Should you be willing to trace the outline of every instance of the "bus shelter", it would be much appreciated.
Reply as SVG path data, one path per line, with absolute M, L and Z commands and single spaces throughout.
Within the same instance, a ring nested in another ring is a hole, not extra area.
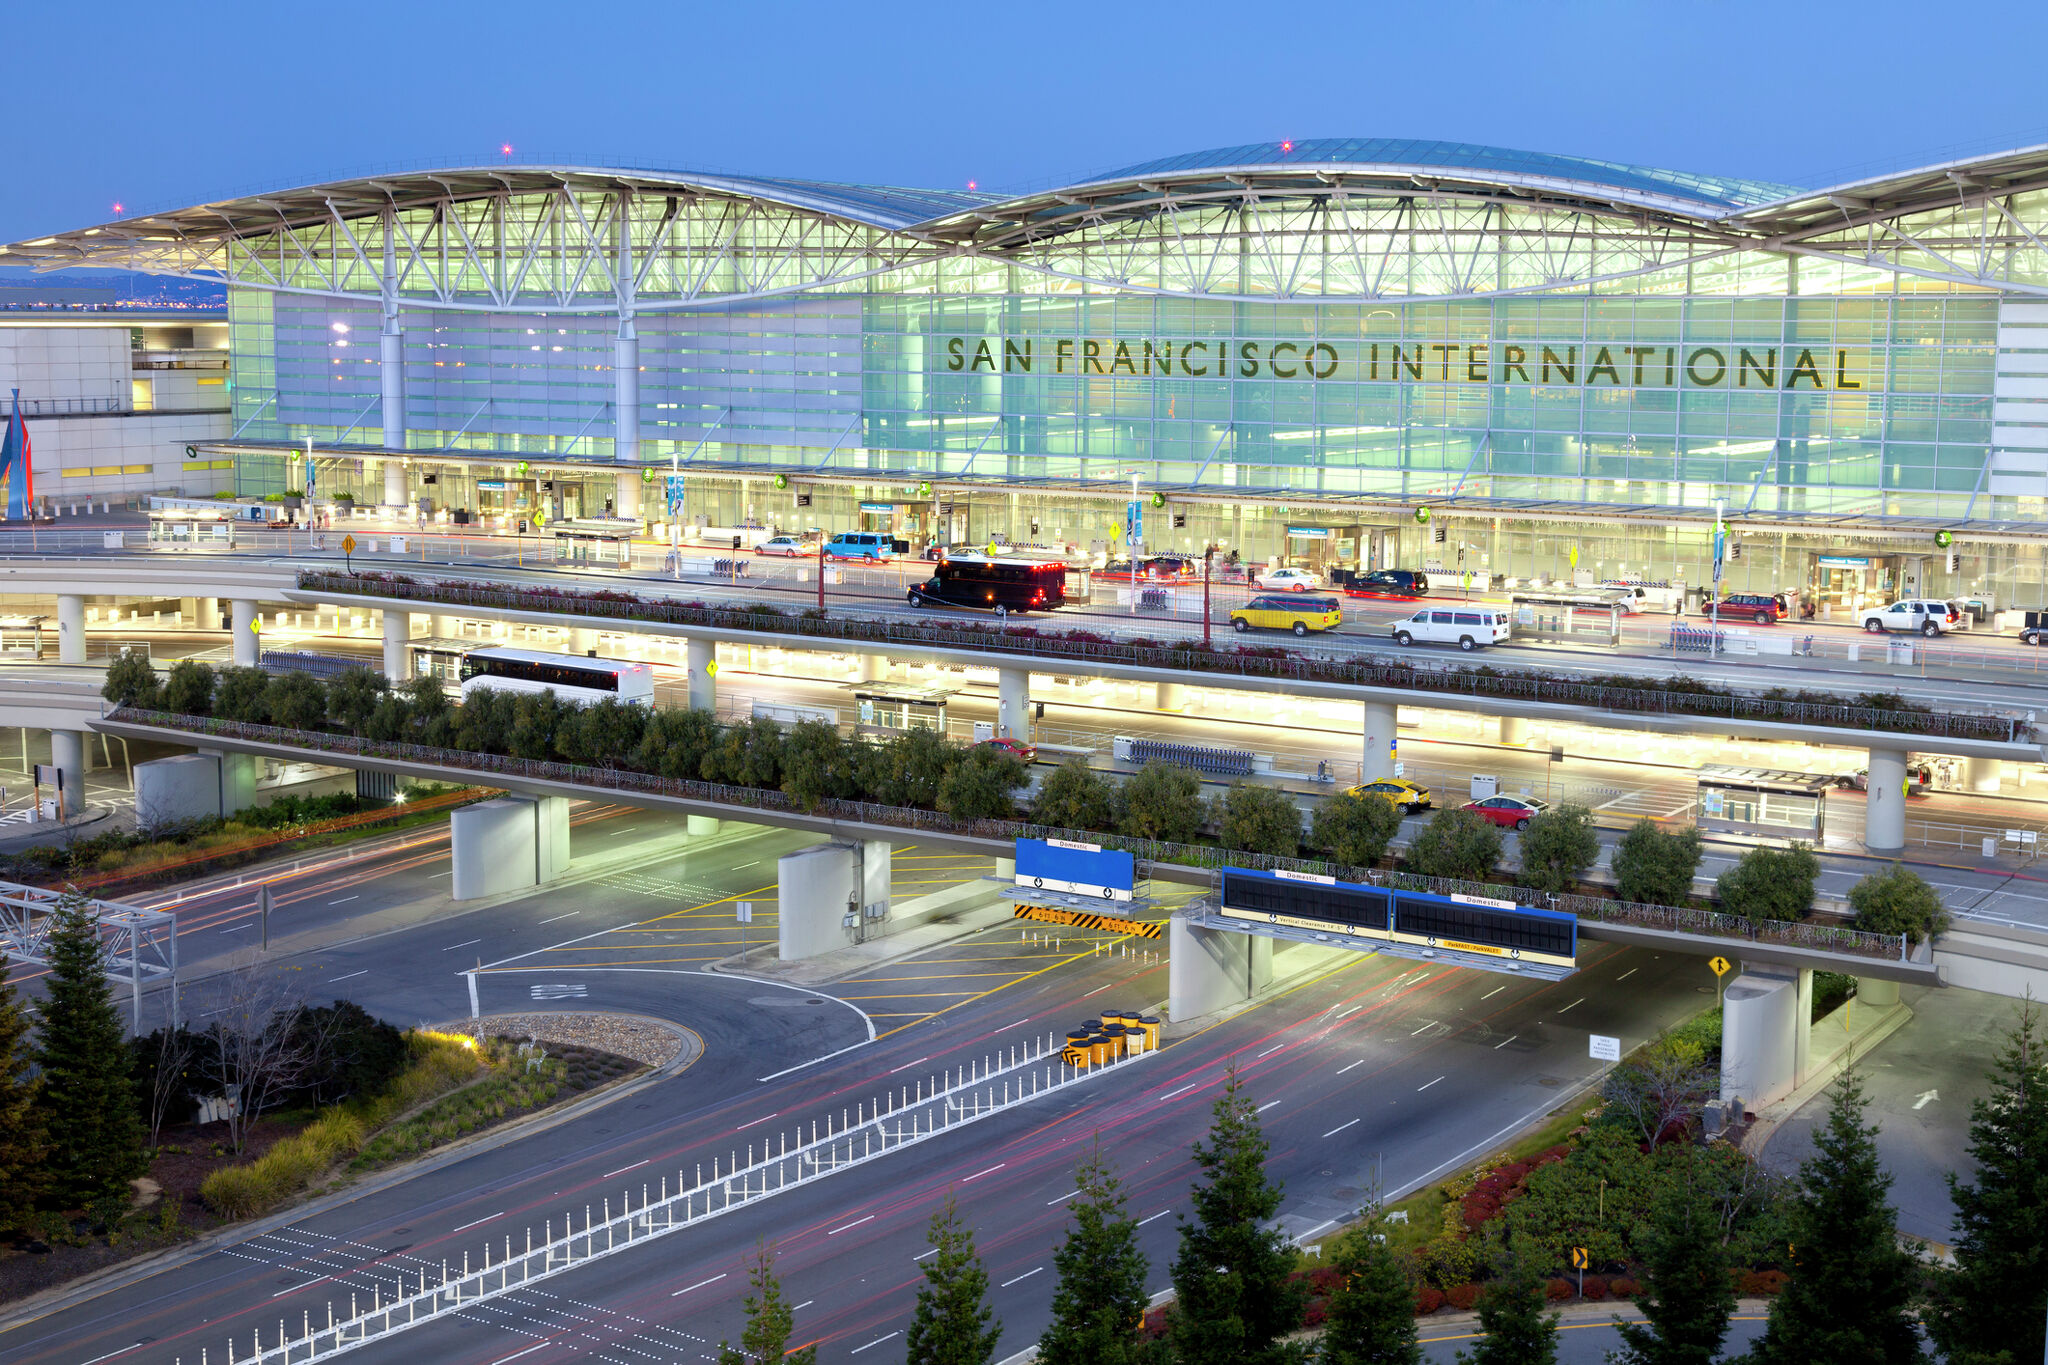
M 1795 772 L 1708 764 L 1697 771 L 1697 826 L 1702 833 L 1729 833 L 1818 844 L 1823 837 L 1826 794 L 1835 786 L 1833 777 Z
M 41 656 L 46 615 L 14 615 L 0 617 L 0 657 L 35 659 Z
M 1598 643 L 1617 648 L 1621 641 L 1621 622 L 1629 612 L 1628 595 L 1620 591 L 1570 590 L 1555 591 L 1527 590 L 1511 594 L 1513 631 L 1516 636 Z
M 223 510 L 171 507 L 151 509 L 148 513 L 147 540 L 154 547 L 234 549 L 234 520 Z
M 442 637 L 410 641 L 411 676 L 435 676 L 451 689 L 460 689 L 462 660 L 469 651 L 482 646 L 485 642 Z
M 549 528 L 552 533 L 553 563 L 578 566 L 631 568 L 632 562 L 632 542 L 639 529 L 638 521 L 624 518 L 601 518 L 551 522 Z
M 942 734 L 946 733 L 948 701 L 960 688 L 939 685 L 919 686 L 861 683 L 849 685 L 857 704 L 856 734 L 890 737 L 914 729 L 933 729 Z

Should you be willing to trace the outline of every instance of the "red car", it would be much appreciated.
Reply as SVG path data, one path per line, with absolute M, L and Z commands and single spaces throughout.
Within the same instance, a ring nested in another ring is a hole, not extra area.
M 979 742 L 982 747 L 991 747 L 1010 754 L 1027 764 L 1034 763 L 1037 752 L 1036 747 L 1030 743 L 1006 737 L 998 737 Z
M 1463 808 L 1504 828 L 1519 830 L 1526 829 L 1532 817 L 1548 808 L 1548 803 L 1538 799 L 1498 795 L 1466 804 Z

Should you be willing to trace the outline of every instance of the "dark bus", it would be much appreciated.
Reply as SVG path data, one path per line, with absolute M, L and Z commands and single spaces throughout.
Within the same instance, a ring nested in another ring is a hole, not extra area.
M 992 611 L 1001 608 L 1011 613 L 1054 610 L 1065 603 L 1066 566 L 1059 561 L 992 557 L 984 555 L 958 555 L 939 560 L 933 578 L 907 589 L 907 601 L 914 606 L 945 606 Z

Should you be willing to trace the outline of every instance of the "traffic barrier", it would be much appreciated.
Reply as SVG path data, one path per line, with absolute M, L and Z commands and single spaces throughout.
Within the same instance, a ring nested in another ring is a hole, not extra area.
M 1250 776 L 1254 769 L 1254 755 L 1247 751 L 1234 750 L 1137 738 L 1127 740 L 1127 750 L 1132 761 L 1140 763 L 1162 761 L 1214 776 Z
M 1016 904 L 1012 917 L 1100 930 L 1154 939 L 1161 938 L 1162 926 L 1157 923 L 1035 905 Z

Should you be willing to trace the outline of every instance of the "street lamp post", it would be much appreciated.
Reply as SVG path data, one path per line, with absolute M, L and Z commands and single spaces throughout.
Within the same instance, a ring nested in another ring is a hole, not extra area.
M 1710 635 L 1709 648 L 1710 658 L 1717 657 L 1719 650 L 1719 611 L 1721 603 L 1721 585 L 1725 542 L 1724 501 L 1717 497 L 1714 508 L 1714 523 L 1711 542 L 1712 558 L 1712 603 L 1710 611 Z
M 1140 550 L 1142 542 L 1142 510 L 1139 506 L 1139 473 L 1135 470 L 1132 475 L 1130 500 L 1127 509 L 1127 527 L 1131 573 L 1131 615 L 1137 614 L 1140 590 Z

